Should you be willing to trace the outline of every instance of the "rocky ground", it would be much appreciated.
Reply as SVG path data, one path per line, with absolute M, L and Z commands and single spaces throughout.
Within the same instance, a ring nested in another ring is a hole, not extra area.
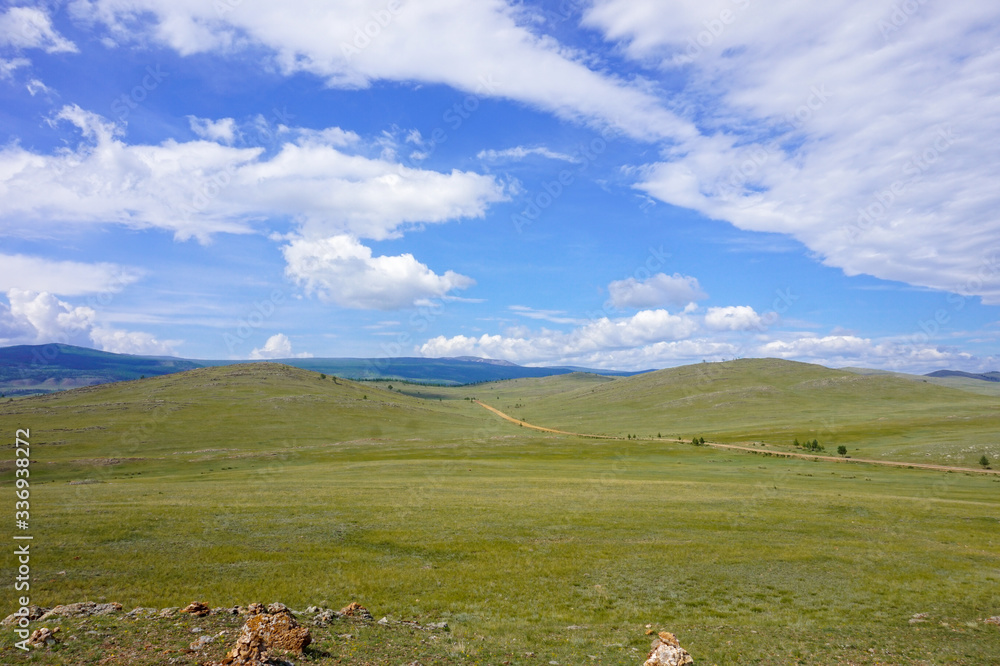
M 422 623 L 385 617 L 378 620 L 361 604 L 352 603 L 338 610 L 313 605 L 297 612 L 279 603 L 217 608 L 196 601 L 183 608 L 136 608 L 126 613 L 119 603 L 82 602 L 48 608 L 28 607 L 28 637 L 19 645 L 3 648 L 3 663 L 15 663 L 24 660 L 39 664 L 189 664 L 201 666 L 294 666 L 298 664 L 405 664 L 409 666 L 478 663 L 517 664 L 555 664 L 532 653 L 492 652 L 481 647 L 471 649 L 465 642 L 452 638 L 447 622 Z M 671 633 L 661 631 L 655 636 L 645 666 L 683 666 L 695 663 Z M 9 615 L 2 624 L 15 630 L 23 624 L 22 615 Z M 597 657 L 582 657 L 592 663 Z M 651 636 L 657 633 L 650 628 L 646 633 Z

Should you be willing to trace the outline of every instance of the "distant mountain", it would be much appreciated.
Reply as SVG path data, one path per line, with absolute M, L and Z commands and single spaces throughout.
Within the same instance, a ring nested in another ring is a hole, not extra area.
M 224 366 L 247 362 L 222 360 L 191 360 L 167 357 L 152 357 L 110 353 L 69 345 L 54 344 L 0 348 L 0 393 L 8 396 L 44 393 L 80 387 L 168 374 L 204 367 Z M 527 367 L 500 360 L 471 357 L 449 358 L 405 358 L 317 358 L 275 359 L 277 363 L 345 378 L 362 380 L 381 379 L 451 385 L 460 385 L 508 379 L 552 376 L 580 371 L 617 376 L 638 374 L 634 373 L 562 367 Z
M 144 376 L 164 375 L 202 367 L 201 363 L 182 359 L 163 357 L 148 357 L 104 352 L 81 347 L 59 344 L 32 346 L 28 345 L 0 348 L 0 392 L 8 396 L 49 392 L 118 381 L 138 379 Z
M 953 377 L 958 377 L 983 381 L 996 382 L 1000 382 L 1000 372 L 994 371 L 983 373 L 969 373 L 960 371 L 948 370 L 940 370 L 925 374 L 925 376 L 938 378 Z

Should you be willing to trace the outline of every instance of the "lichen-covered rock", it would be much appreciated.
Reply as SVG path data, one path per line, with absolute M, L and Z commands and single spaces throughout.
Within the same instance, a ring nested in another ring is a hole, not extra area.
M 268 648 L 277 648 L 291 652 L 300 653 L 311 643 L 311 636 L 308 629 L 299 625 L 292 614 L 286 610 L 273 613 L 264 613 L 251 616 L 245 624 L 244 630 L 259 633 L 263 638 Z
M 373 620 L 373 617 L 367 609 L 356 602 L 352 602 L 339 611 L 342 616 L 359 618 L 365 620 Z
M 689 653 L 681 647 L 674 634 L 667 632 L 660 632 L 657 639 L 653 641 L 650 652 L 643 666 L 685 666 L 694 664 L 693 659 Z
M 60 630 L 60 628 L 51 629 L 43 627 L 36 630 L 32 633 L 27 642 L 30 646 L 38 648 L 54 645 L 59 642 L 56 635 Z
M 191 603 L 186 607 L 178 612 L 182 613 L 186 613 L 196 617 L 203 617 L 208 615 L 211 613 L 211 609 L 206 603 L 196 601 Z
M 55 617 L 76 617 L 99 616 L 109 615 L 118 612 L 122 610 L 122 604 L 115 602 L 99 604 L 91 601 L 86 601 L 77 603 L 65 605 L 57 605 L 37 619 L 43 621 Z
M 311 642 L 312 638 L 307 628 L 299 626 L 291 612 L 281 604 L 272 604 L 276 612 L 271 612 L 261 604 L 250 604 L 250 615 L 244 624 L 235 645 L 218 665 L 223 666 L 261 666 L 269 664 L 284 663 L 269 657 L 269 650 L 277 649 L 300 654 Z
M 991 624 L 995 625 L 1000 626 L 1000 616 L 995 616 L 987 618 L 982 621 L 987 624 Z
M 28 605 L 28 615 L 12 614 L 8 616 L 0 623 L 4 626 L 16 625 L 20 618 L 25 617 L 30 621 L 34 621 L 39 619 L 47 613 L 50 609 L 33 605 Z

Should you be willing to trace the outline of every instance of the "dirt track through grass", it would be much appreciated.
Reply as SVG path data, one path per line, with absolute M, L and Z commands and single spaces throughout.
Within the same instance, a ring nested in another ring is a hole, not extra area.
M 1000 470 L 968 468 L 919 463 L 827 456 L 803 453 L 769 450 L 765 451 L 757 448 L 705 441 L 704 445 L 716 448 L 744 451 L 756 454 L 768 454 L 779 456 L 840 463 L 856 463 L 921 469 L 939 471 L 990 474 L 1000 474 Z M 618 437 L 580 433 L 575 433 L 534 425 L 510 416 L 498 409 L 475 399 L 475 403 L 503 418 L 524 427 L 544 432 L 591 438 L 606 439 L 622 439 Z M 666 441 L 682 442 L 685 440 L 666 439 Z

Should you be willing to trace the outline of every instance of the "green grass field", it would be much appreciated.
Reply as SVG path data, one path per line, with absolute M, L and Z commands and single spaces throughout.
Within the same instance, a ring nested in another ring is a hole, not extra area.
M 913 445 L 933 448 L 953 436 L 932 415 L 967 414 L 977 436 L 999 432 L 982 396 L 909 383 L 913 410 L 903 409 L 903 388 L 878 388 L 890 408 L 848 413 L 880 395 L 865 386 L 840 384 L 812 367 L 754 368 L 732 389 L 705 379 L 715 402 L 745 403 L 718 409 L 659 374 L 612 380 L 579 375 L 457 388 L 355 384 L 273 364 L 208 369 L 0 404 L 0 432 L 31 427 L 32 602 L 46 606 L 85 600 L 121 602 L 124 606 L 180 606 L 198 598 L 214 606 L 281 601 L 294 608 L 362 602 L 378 617 L 450 622 L 452 632 L 434 649 L 418 643 L 400 653 L 376 649 L 385 635 L 369 631 L 348 651 L 332 637 L 302 663 L 406 663 L 406 653 L 425 663 L 642 663 L 649 644 L 645 626 L 673 631 L 700 664 L 990 664 L 1000 656 L 1000 628 L 980 621 L 1000 614 L 1000 476 L 825 463 L 737 453 L 655 440 L 654 407 L 643 407 L 643 391 L 685 408 L 659 414 L 663 434 L 704 434 L 741 440 L 797 431 L 827 413 L 862 430 L 881 412 L 890 415 L 877 451 L 900 446 L 907 414 L 936 440 Z M 473 396 L 540 425 L 612 432 L 643 420 L 630 430 L 653 440 L 602 440 L 537 433 L 502 420 L 466 399 Z M 766 381 L 798 388 L 784 422 L 760 406 Z M 0 633 L 0 662 L 21 663 L 9 629 Z M 4 613 L 14 612 L 13 559 L 7 556 Z M 9 450 L 2 477 L 13 521 L 13 453 Z M 35 656 L 34 663 L 79 663 L 54 650 Z M 589 412 L 603 393 L 607 417 Z M 951 400 L 927 414 L 944 390 Z M 915 613 L 928 613 L 928 622 L 909 624 Z M 740 433 L 738 412 L 743 411 L 749 428 Z

